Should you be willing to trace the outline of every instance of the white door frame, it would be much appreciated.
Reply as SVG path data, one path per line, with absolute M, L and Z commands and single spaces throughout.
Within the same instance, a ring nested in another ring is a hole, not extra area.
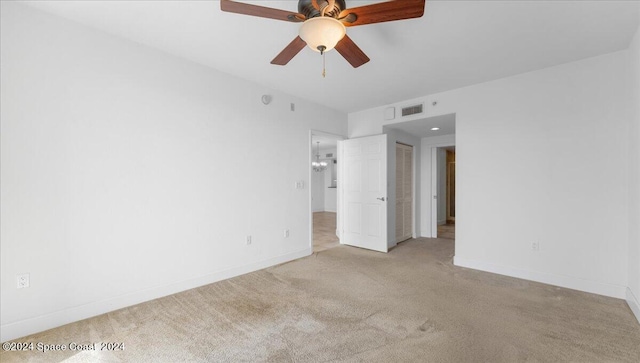
M 438 196 L 437 179 L 437 149 L 443 147 L 448 147 L 455 146 L 455 142 L 444 142 L 442 143 L 431 144 L 427 146 L 429 146 L 431 151 L 431 189 L 430 193 L 431 213 L 431 219 L 430 223 L 431 227 L 431 232 L 429 237 L 433 238 L 437 238 L 438 212 L 437 214 L 438 206 L 437 199 L 441 197 Z
M 309 172 L 308 177 L 309 183 L 308 187 L 309 209 L 309 247 L 313 252 L 313 212 L 312 191 L 313 171 L 311 167 L 311 162 L 314 161 L 315 156 L 313 146 L 313 137 L 316 136 L 338 140 L 345 140 L 346 137 L 339 135 L 311 129 L 309 133 L 309 154 L 308 167 Z M 340 197 L 338 192 L 338 199 L 336 212 L 337 224 L 337 231 L 340 224 Z M 338 167 L 340 164 L 339 159 L 338 161 Z M 339 239 L 340 235 L 336 232 Z

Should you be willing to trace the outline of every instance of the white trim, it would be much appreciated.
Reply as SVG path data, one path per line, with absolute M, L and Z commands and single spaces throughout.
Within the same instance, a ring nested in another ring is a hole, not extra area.
M 336 234 L 339 240 L 339 244 L 343 244 L 342 239 L 344 228 L 341 216 L 344 212 L 343 202 L 343 189 L 342 182 L 343 168 L 344 162 L 342 162 L 343 158 L 343 152 L 342 141 L 337 141 L 337 157 L 339 161 L 338 166 L 336 171 L 337 181 L 337 203 L 336 226 Z
M 626 302 L 640 324 L 640 303 L 638 299 L 630 288 L 627 288 L 626 293 Z
M 627 287 L 619 285 L 604 283 L 573 277 L 539 272 L 529 271 L 511 267 L 497 265 L 490 263 L 462 258 L 454 255 L 454 265 L 503 275 L 552 285 L 582 291 L 621 299 L 625 298 Z
M 442 147 L 456 146 L 456 133 L 452 134 L 428 137 L 421 138 L 421 156 L 427 156 L 421 159 L 421 183 L 425 183 L 429 179 L 432 186 L 427 190 L 422 190 L 421 199 L 421 213 L 420 218 L 422 219 L 420 233 L 422 237 L 433 238 L 437 238 L 437 227 L 438 223 L 437 218 L 437 201 L 436 199 L 434 211 L 434 195 L 437 195 L 437 162 L 435 154 L 437 148 Z M 427 158 L 430 160 L 431 168 L 423 168 L 425 162 Z M 429 218 L 426 218 L 428 214 Z
M 311 255 L 311 247 L 299 251 L 236 267 L 189 279 L 146 289 L 115 297 L 62 310 L 48 314 L 11 323 L 5 324 L 0 327 L 0 340 L 4 342 L 64 325 L 110 312 L 116 310 L 184 291 L 220 281 Z
M 430 235 L 425 237 L 438 238 L 438 225 L 440 225 L 440 220 L 438 220 L 438 204 L 440 197 L 438 187 L 438 161 L 437 152 L 438 148 L 456 146 L 455 141 L 455 135 L 443 135 L 443 136 L 431 138 L 429 146 L 431 150 L 431 192 L 429 201 L 431 210 L 430 229 Z M 445 214 L 444 223 L 448 220 Z M 437 199 L 433 198 L 437 195 Z
M 412 239 L 417 237 L 420 224 L 419 216 L 420 212 L 421 200 L 418 199 L 419 193 L 419 181 L 416 179 L 419 177 L 420 169 L 419 160 L 420 162 L 421 144 L 421 140 L 418 140 L 418 145 L 412 145 Z
M 438 219 L 438 200 L 440 197 L 438 194 L 438 175 L 437 168 L 438 164 L 437 151 L 437 147 L 433 146 L 429 149 L 431 149 L 431 180 L 430 203 L 431 210 L 430 229 L 431 232 L 430 235 L 431 238 L 438 238 L 437 217 Z

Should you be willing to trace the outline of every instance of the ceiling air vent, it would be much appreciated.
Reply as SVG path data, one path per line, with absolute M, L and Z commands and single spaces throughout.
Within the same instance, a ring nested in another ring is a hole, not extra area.
M 423 112 L 423 105 L 421 104 L 417 104 L 419 105 L 410 106 L 402 108 L 402 115 L 403 117 L 412 115 L 417 114 L 419 114 Z
M 332 158 L 333 157 L 333 153 L 327 153 L 326 156 L 326 158 Z

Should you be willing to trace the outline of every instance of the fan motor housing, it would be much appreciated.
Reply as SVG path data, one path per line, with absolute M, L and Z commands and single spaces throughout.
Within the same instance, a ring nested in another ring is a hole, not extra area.
M 298 13 L 305 15 L 306 19 L 317 17 L 321 15 L 321 11 L 313 5 L 314 0 L 299 0 L 298 7 Z M 330 17 L 337 18 L 342 10 L 346 9 L 346 5 L 345 0 L 335 0 L 333 9 L 325 9 L 325 15 Z M 316 3 L 320 9 L 321 9 L 329 4 L 327 0 L 315 0 Z

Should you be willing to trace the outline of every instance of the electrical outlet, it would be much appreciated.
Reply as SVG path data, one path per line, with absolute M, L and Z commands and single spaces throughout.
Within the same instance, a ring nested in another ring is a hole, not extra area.
M 19 289 L 24 288 L 28 288 L 30 285 L 30 276 L 27 272 L 27 274 L 23 274 L 17 275 L 17 288 Z
M 252 243 L 252 236 L 250 235 L 249 234 L 246 238 L 246 245 L 251 245 Z
M 539 242 L 535 241 L 537 242 L 532 242 L 531 247 L 532 250 L 537 252 L 538 251 L 540 250 L 540 246 Z
M 284 232 L 284 238 L 288 238 L 290 236 L 290 232 L 289 229 L 285 229 Z

